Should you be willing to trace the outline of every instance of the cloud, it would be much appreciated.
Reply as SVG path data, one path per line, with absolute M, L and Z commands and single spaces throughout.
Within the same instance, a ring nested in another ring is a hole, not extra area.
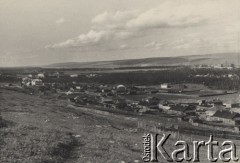
M 196 25 L 201 23 L 205 19 L 196 13 L 194 14 L 195 6 L 187 5 L 177 5 L 174 3 L 168 3 L 170 2 L 159 5 L 158 7 L 143 11 L 138 10 L 128 11 L 104 12 L 96 16 L 91 20 L 92 24 L 91 28 L 88 32 L 84 34 L 80 34 L 78 37 L 71 39 L 55 44 L 46 46 L 54 48 L 65 47 L 90 46 L 118 40 L 122 40 L 134 37 L 140 37 L 144 34 L 146 30 L 154 28 L 179 27 L 183 27 Z M 57 21 L 60 24 L 66 21 L 62 18 Z M 189 13 L 194 13 L 190 15 Z
M 149 9 L 143 10 L 122 11 L 110 12 L 107 11 L 95 16 L 91 21 L 91 26 L 88 32 L 62 42 L 46 46 L 46 48 L 60 48 L 83 47 L 90 50 L 94 46 L 93 50 L 100 49 L 111 49 L 116 48 L 117 51 L 123 44 L 128 45 L 130 41 L 134 39 L 139 40 L 152 36 L 154 40 L 160 40 L 158 41 L 150 41 L 142 47 L 145 48 L 160 50 L 161 49 L 187 49 L 196 47 L 197 48 L 204 46 L 209 46 L 208 41 L 214 46 L 213 41 L 216 36 L 235 32 L 239 29 L 238 17 L 232 13 L 232 8 L 236 5 L 227 3 L 222 0 L 217 1 L 215 0 L 208 1 L 204 0 L 200 2 L 196 1 L 185 0 L 181 1 L 174 0 L 172 1 L 161 1 L 159 5 Z M 220 42 L 224 42 L 224 37 L 222 37 Z M 140 47 L 142 45 L 134 45 L 136 46 Z M 200 37 L 196 39 L 195 37 Z
M 144 45 L 145 48 L 154 49 L 156 50 L 161 49 L 165 47 L 165 43 L 161 43 L 154 41 L 151 42 Z
M 117 31 L 119 32 L 108 30 L 110 31 L 100 31 L 90 30 L 88 33 L 79 35 L 77 38 L 70 39 L 63 42 L 51 45 L 46 46 L 46 48 L 57 48 L 70 47 L 74 47 L 91 46 L 95 46 L 101 43 L 107 42 L 108 41 L 112 41 L 121 39 L 125 39 L 131 36 L 132 34 L 132 33 L 125 31 Z
M 182 27 L 198 25 L 204 22 L 207 18 L 202 16 L 200 13 L 196 12 L 197 6 L 191 5 L 178 5 L 172 2 L 167 2 L 157 7 L 144 12 L 138 15 L 136 18 L 132 19 L 127 22 L 127 27 L 132 28 L 142 28 L 146 29 L 157 28 L 178 27 Z
M 65 23 L 66 23 L 66 22 L 65 18 L 61 18 L 57 20 L 54 22 L 58 25 L 61 25 Z
M 126 23 L 130 20 L 136 18 L 139 13 L 139 11 L 135 10 L 133 11 L 125 11 L 109 12 L 105 12 L 101 14 L 98 15 L 92 19 L 93 27 L 93 28 L 98 29 L 115 29 L 122 30 L 126 29 Z
M 177 49 L 188 49 L 192 47 L 194 47 L 196 50 L 196 48 L 200 48 L 206 46 L 205 41 L 201 39 L 197 38 L 196 39 L 190 40 L 183 40 L 178 42 L 174 42 L 172 48 Z
M 141 28 L 149 29 L 154 28 L 178 27 L 183 27 L 197 25 L 202 23 L 207 20 L 197 8 L 199 7 L 194 5 L 179 4 L 175 2 L 167 2 L 162 4 L 157 7 L 144 11 L 135 10 L 133 11 L 118 11 L 114 13 L 109 12 L 105 12 L 96 16 L 92 21 L 95 25 L 94 28 L 98 27 L 102 28 L 102 27 L 110 29 L 129 29 L 127 30 L 133 29 L 138 30 Z

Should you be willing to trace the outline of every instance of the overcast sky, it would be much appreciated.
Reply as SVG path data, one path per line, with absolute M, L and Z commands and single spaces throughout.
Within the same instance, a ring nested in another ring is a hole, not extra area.
M 44 65 L 52 63 L 109 60 L 135 58 L 158 57 L 229 52 L 237 52 L 240 32 L 240 0 L 0 0 L 0 66 L 17 66 Z

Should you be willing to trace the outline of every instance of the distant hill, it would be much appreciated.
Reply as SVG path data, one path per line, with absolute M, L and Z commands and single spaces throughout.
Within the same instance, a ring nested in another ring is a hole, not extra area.
M 206 65 L 215 64 L 213 65 L 222 63 L 225 64 L 235 63 L 233 64 L 238 64 L 238 54 L 234 53 L 220 53 L 222 54 L 218 54 L 196 55 L 189 56 L 171 57 L 162 57 L 150 58 L 136 59 L 120 60 L 108 61 L 86 62 L 74 62 L 58 63 L 45 66 L 43 67 L 46 68 L 110 68 L 129 67 L 138 67 L 159 66 L 168 66 L 187 65 L 191 65 L 208 64 Z

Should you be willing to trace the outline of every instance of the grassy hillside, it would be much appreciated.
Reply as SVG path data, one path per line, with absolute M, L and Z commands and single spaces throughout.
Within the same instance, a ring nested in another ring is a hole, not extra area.
M 163 57 L 149 58 L 137 59 L 121 60 L 109 61 L 89 62 L 74 62 L 58 63 L 45 66 L 47 68 L 109 68 L 128 67 L 137 67 L 158 66 L 168 66 L 185 65 L 189 65 L 210 64 L 217 64 L 221 63 L 226 64 L 235 63 L 233 64 L 238 64 L 238 55 L 235 53 L 220 53 L 222 54 L 217 54 L 197 55 L 188 56 L 174 57 Z
M 67 100 L 60 100 L 52 97 L 42 98 L 10 90 L 0 89 L 0 101 L 1 115 L 6 124 L 6 125 L 0 127 L 0 144 L 1 148 L 0 153 L 0 163 L 11 163 L 72 163 L 81 162 L 90 163 L 97 162 L 101 163 L 112 162 L 133 162 L 137 159 L 139 163 L 141 159 L 142 146 L 141 146 L 143 131 L 131 131 L 131 128 L 136 127 L 132 124 L 127 123 L 117 119 L 98 117 L 88 114 L 82 113 L 70 108 L 67 108 Z
M 124 60 L 108 61 L 90 62 L 80 63 L 82 62 L 77 62 L 59 63 L 46 66 L 48 68 L 107 68 L 126 67 L 131 67 L 146 66 L 150 66 L 169 65 L 176 65 L 189 62 L 187 61 L 189 60 L 182 58 L 171 58 L 169 57 L 165 58 L 152 58 L 136 59 Z

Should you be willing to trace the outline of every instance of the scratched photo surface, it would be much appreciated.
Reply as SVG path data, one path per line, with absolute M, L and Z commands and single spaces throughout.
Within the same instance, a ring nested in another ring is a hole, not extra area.
M 240 22 L 240 0 L 234 0 L 100 0 L 0 0 L 0 163 L 111 163 L 176 162 L 239 162 L 240 154 Z

